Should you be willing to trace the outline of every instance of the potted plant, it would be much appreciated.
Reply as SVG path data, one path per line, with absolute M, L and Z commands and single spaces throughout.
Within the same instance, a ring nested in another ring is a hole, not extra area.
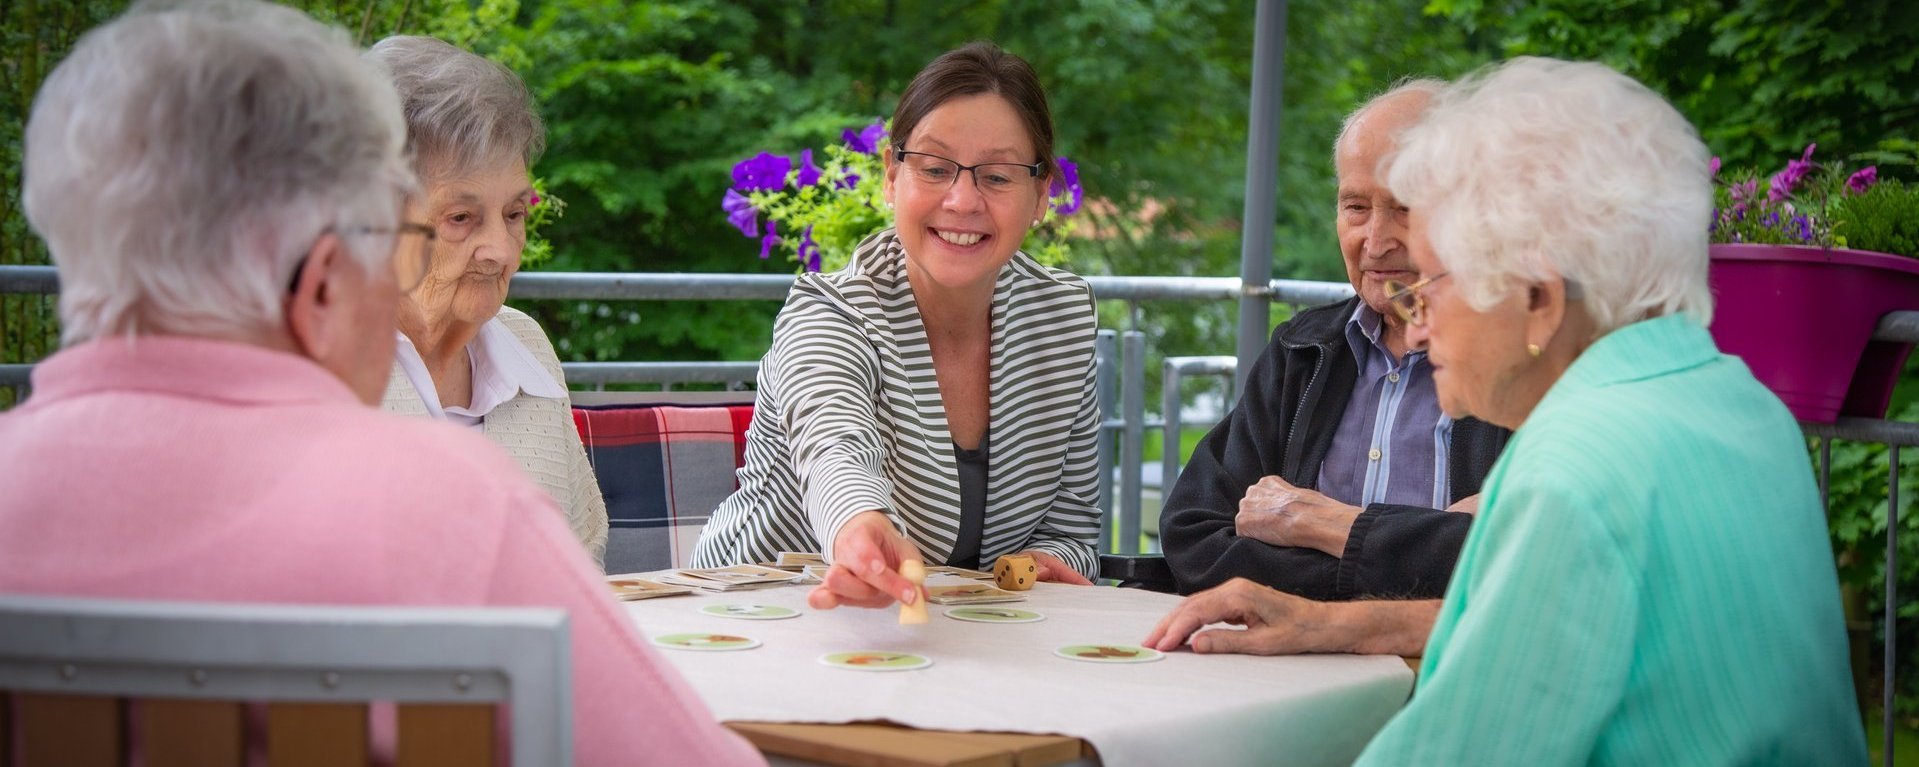
M 1782 399 L 1802 422 L 1830 423 L 1840 415 L 1883 418 L 1911 345 L 1869 341 L 1881 317 L 1892 311 L 1919 310 L 1919 189 L 1894 180 L 1879 181 L 1875 165 L 1848 174 L 1841 166 L 1816 164 L 1810 144 L 1800 158 L 1764 181 L 1750 173 L 1719 182 L 1712 231 L 1710 283 L 1717 302 L 1711 331 L 1723 352 L 1742 357 L 1755 375 Z
M 881 206 L 886 126 L 881 119 L 859 130 L 845 129 L 841 143 L 824 148 L 825 165 L 815 165 L 813 149 L 802 150 L 796 167 L 791 157 L 763 152 L 736 164 L 721 206 L 730 224 L 748 238 L 759 241 L 759 257 L 766 260 L 776 251 L 788 254 L 804 272 L 835 271 L 845 265 L 859 242 L 893 223 Z M 1065 264 L 1072 217 L 1084 203 L 1076 164 L 1064 156 L 1056 159 L 1060 171 L 1050 184 L 1051 207 L 1043 222 L 1031 231 L 1023 250 L 1042 265 L 1059 266 Z M 767 216 L 762 226 L 758 216 Z

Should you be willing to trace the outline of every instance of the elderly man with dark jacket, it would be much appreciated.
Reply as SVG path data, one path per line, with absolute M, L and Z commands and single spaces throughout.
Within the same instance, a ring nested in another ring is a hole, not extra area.
M 1404 321 L 1389 309 L 1387 284 L 1415 281 L 1405 243 L 1406 209 L 1394 199 L 1376 172 L 1400 131 L 1417 121 L 1441 83 L 1423 80 L 1406 82 L 1368 102 L 1349 116 L 1335 145 L 1338 192 L 1337 230 L 1349 279 L 1358 294 L 1345 302 L 1306 310 L 1276 328 L 1269 346 L 1256 362 L 1233 411 L 1201 441 L 1166 501 L 1160 524 L 1167 561 L 1180 593 L 1192 593 L 1241 577 L 1314 600 L 1346 600 L 1364 597 L 1431 598 L 1442 596 L 1473 518 L 1479 486 L 1506 441 L 1508 431 L 1471 418 L 1454 422 L 1441 412 L 1426 355 L 1409 347 Z

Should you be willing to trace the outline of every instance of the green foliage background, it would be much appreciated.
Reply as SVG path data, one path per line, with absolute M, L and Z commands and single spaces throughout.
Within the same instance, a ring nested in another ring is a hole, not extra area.
M 1070 269 L 1086 274 L 1237 275 L 1254 7 L 1252 0 L 989 0 L 926 4 L 883 0 L 300 0 L 294 4 L 353 31 L 363 44 L 397 32 L 433 34 L 510 65 L 532 86 L 550 128 L 548 152 L 535 171 L 569 209 L 547 229 L 554 255 L 537 268 L 560 271 L 787 272 L 789 262 L 757 260 L 758 245 L 728 227 L 718 207 L 733 163 L 760 150 L 788 153 L 836 142 L 841 131 L 889 114 L 900 88 L 936 53 L 973 39 L 991 39 L 1031 60 L 1047 84 L 1059 129 L 1058 152 L 1078 160 L 1088 197 L 1112 202 L 1087 208 L 1080 230 L 1102 236 L 1074 241 Z M 1304 280 L 1343 278 L 1332 230 L 1331 139 L 1344 113 L 1400 76 L 1457 76 L 1482 63 L 1520 53 L 1603 60 L 1672 98 L 1729 166 L 1777 169 L 1809 142 L 1856 165 L 1895 150 L 1911 155 L 1919 110 L 1919 2 L 1807 0 L 1382 0 L 1370 3 L 1298 0 L 1289 5 L 1275 274 Z M 547 325 L 565 359 L 756 360 L 768 343 L 775 302 L 533 302 L 522 305 Z M 0 264 L 47 263 L 44 248 L 28 230 L 19 209 L 20 135 L 36 87 L 82 32 L 123 8 L 116 0 L 10 0 L 0 10 Z M 1866 446 L 1835 449 L 1833 523 L 1836 548 L 1872 552 L 1847 567 L 1848 582 L 1877 591 L 1873 567 L 1884 544 L 1884 463 Z M 1101 307 L 1106 326 L 1138 325 L 1155 354 L 1219 354 L 1232 348 L 1233 305 L 1221 303 Z M 58 345 L 50 298 L 0 295 L 0 362 L 35 362 Z M 1905 593 L 1919 592 L 1919 535 L 1907 533 Z M 1917 375 L 1910 368 L 1895 412 L 1910 422 Z M 1908 672 L 1907 707 L 1919 712 L 1919 673 Z M 1883 166 L 1882 176 L 1915 180 L 1911 166 Z

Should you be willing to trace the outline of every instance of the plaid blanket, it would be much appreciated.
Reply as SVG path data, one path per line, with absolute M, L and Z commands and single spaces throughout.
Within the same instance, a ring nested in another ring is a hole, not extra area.
M 754 412 L 751 404 L 703 406 L 663 405 L 579 406 L 572 413 L 605 499 L 609 520 L 609 535 L 604 567 L 608 573 L 638 572 L 686 566 L 699 533 L 712 511 L 738 487 L 735 471 L 743 462 L 746 433 Z

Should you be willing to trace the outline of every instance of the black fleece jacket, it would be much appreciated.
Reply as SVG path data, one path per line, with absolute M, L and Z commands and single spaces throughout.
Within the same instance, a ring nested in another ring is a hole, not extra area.
M 1235 534 L 1235 515 L 1246 490 L 1264 476 L 1275 475 L 1298 487 L 1315 488 L 1322 463 L 1356 384 L 1359 368 L 1344 337 L 1344 325 L 1360 300 L 1356 299 L 1306 310 L 1276 328 L 1269 346 L 1257 360 L 1234 409 L 1201 442 L 1167 498 L 1161 516 L 1161 540 L 1179 592 L 1189 594 L 1241 576 L 1307 598 L 1326 601 L 1366 598 L 1437 598 L 1443 595 L 1473 517 L 1467 514 L 1393 504 L 1370 504 L 1355 520 L 1342 558 L 1304 547 L 1280 547 Z M 1449 444 L 1448 474 L 1454 501 L 1475 494 L 1509 436 L 1509 431 L 1471 418 L 1454 423 Z

